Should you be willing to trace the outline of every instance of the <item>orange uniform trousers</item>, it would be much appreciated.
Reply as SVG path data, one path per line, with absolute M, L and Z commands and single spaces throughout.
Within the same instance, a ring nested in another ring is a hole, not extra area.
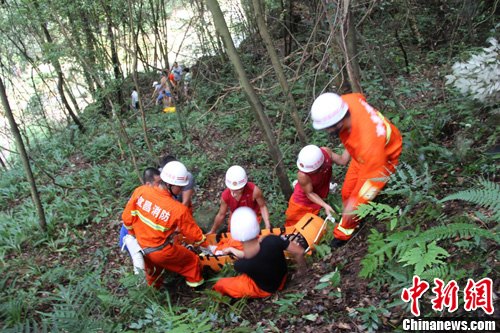
M 310 213 L 317 215 L 319 214 L 321 208 L 316 208 L 299 204 L 294 201 L 293 196 L 290 198 L 288 207 L 285 213 L 286 214 L 285 227 L 294 226 L 305 214 Z
M 153 252 L 144 256 L 146 272 L 146 278 L 148 285 L 152 285 L 156 288 L 160 288 L 163 282 L 162 271 L 166 270 L 180 274 L 185 278 L 187 284 L 192 287 L 195 287 L 202 284 L 204 280 L 201 274 L 201 269 L 199 257 L 194 253 L 182 246 L 173 244 L 175 245 L 169 245 L 159 251 Z
M 341 194 L 344 207 L 350 206 L 353 210 L 359 205 L 372 201 L 375 197 L 383 188 L 386 185 L 389 175 L 394 172 L 398 162 L 398 158 L 388 161 L 385 165 L 386 173 L 375 179 L 368 179 L 361 174 L 359 174 L 360 164 L 354 160 L 352 160 L 347 171 L 343 185 Z M 339 224 L 336 225 L 334 229 L 334 237 L 341 240 L 348 240 L 352 235 L 359 222 L 355 215 L 343 215 Z
M 246 297 L 251 298 L 263 298 L 271 296 L 272 294 L 259 288 L 255 282 L 249 276 L 245 274 L 240 275 L 235 277 L 231 277 L 219 279 L 215 285 L 213 286 L 213 290 L 217 291 L 223 295 L 229 296 L 233 298 L 242 298 Z M 286 280 L 286 274 L 280 286 L 277 290 L 283 290 Z

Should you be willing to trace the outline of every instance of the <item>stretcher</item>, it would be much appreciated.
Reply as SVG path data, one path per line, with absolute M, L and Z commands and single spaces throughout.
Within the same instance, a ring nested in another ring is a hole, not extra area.
M 314 247 L 316 245 L 320 242 L 326 231 L 326 225 L 329 219 L 333 221 L 333 217 L 328 217 L 324 220 L 318 216 L 311 213 L 307 213 L 294 226 L 269 229 L 262 229 L 260 233 L 261 237 L 266 236 L 271 234 L 280 236 L 296 243 L 303 247 L 306 254 L 311 254 Z M 214 271 L 220 271 L 225 264 L 231 263 L 236 260 L 236 257 L 232 255 L 221 255 L 202 253 L 199 256 L 202 267 L 208 267 Z M 208 234 L 206 239 L 209 245 L 217 245 L 221 239 L 231 238 L 231 233 L 223 233 L 218 235 L 212 234 Z

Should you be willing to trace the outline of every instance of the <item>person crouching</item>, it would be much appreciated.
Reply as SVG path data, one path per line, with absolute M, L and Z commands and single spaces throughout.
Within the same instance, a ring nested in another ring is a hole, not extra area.
M 260 229 L 256 214 L 250 207 L 240 207 L 235 210 L 231 217 L 231 232 L 232 238 L 243 243 L 243 251 L 232 248 L 224 249 L 225 253 L 232 253 L 239 258 L 234 264 L 235 270 L 242 274 L 235 277 L 222 278 L 212 287 L 215 291 L 233 298 L 241 298 L 245 297 L 256 298 L 262 298 L 270 296 L 275 292 L 283 289 L 286 279 L 288 270 L 284 253 L 285 249 L 292 254 L 298 265 L 299 273 L 303 272 L 305 268 L 304 249 L 295 243 L 274 235 L 269 235 L 259 239 Z

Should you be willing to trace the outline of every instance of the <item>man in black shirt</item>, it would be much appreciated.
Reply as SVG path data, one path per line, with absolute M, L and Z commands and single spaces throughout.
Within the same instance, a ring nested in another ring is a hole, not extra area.
M 234 264 L 235 270 L 242 274 L 235 277 L 223 278 L 217 281 L 213 288 L 217 292 L 235 298 L 241 298 L 245 297 L 258 298 L 268 297 L 273 293 L 283 288 L 286 280 L 287 270 L 286 260 L 283 251 L 286 250 L 292 254 L 298 265 L 299 271 L 303 271 L 305 267 L 304 249 L 295 243 L 274 235 L 270 235 L 259 239 L 260 227 L 255 213 L 250 207 L 240 207 L 234 211 L 231 217 L 231 232 L 232 238 L 243 243 L 243 252 L 231 247 L 224 250 L 225 253 L 231 253 L 239 258 Z

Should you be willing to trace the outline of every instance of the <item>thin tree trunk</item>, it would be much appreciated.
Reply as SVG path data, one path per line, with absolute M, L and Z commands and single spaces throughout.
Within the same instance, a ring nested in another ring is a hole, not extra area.
M 164 1 L 160 1 L 160 10 L 161 22 L 163 22 L 164 37 L 164 41 L 160 36 L 161 43 L 160 41 L 161 51 L 164 59 L 165 65 L 164 69 L 170 69 L 168 55 L 168 30 L 166 12 L 165 3 Z M 161 15 L 162 13 L 163 15 L 162 17 Z
M 68 101 L 64 92 L 64 79 L 63 75 L 62 68 L 57 58 L 50 60 L 55 69 L 57 74 L 58 79 L 57 84 L 57 89 L 61 98 L 61 100 L 71 118 L 75 123 L 78 127 L 81 132 L 84 133 L 85 129 L 84 125 L 81 123 L 79 119 L 70 106 Z M 42 23 L 41 26 L 46 40 L 48 44 L 53 44 L 52 38 L 48 30 L 46 23 Z M 38 5 L 35 6 L 38 7 Z
M 43 118 L 47 128 L 50 135 L 50 137 L 53 133 L 53 130 L 50 125 L 49 120 L 44 107 L 42 100 L 36 86 L 36 84 L 34 80 L 33 69 L 32 67 L 30 74 L 33 90 L 34 92 L 41 109 L 42 117 Z
M 353 92 L 362 92 L 360 71 L 357 54 L 356 36 L 356 32 L 353 15 L 350 9 L 350 0 L 343 0 L 342 13 L 341 36 L 340 35 L 341 43 L 341 47 L 343 51 L 350 83 Z
M 287 99 L 290 109 L 291 116 L 296 128 L 296 131 L 300 141 L 303 146 L 307 144 L 307 139 L 300 117 L 297 112 L 297 105 L 289 87 L 287 79 L 284 72 L 280 61 L 265 22 L 263 11 L 260 4 L 260 0 L 252 0 L 256 20 L 259 32 L 263 40 L 283 91 Z
M 229 57 L 239 80 L 243 88 L 255 115 L 265 136 L 271 156 L 276 166 L 277 175 L 279 180 L 281 189 L 286 199 L 291 196 L 292 190 L 283 161 L 281 152 L 277 143 L 268 118 L 264 111 L 263 106 L 251 84 L 244 70 L 243 65 L 238 55 L 225 20 L 217 0 L 207 0 L 207 5 L 212 14 L 215 27 L 222 38 Z
M 39 224 L 42 230 L 45 232 L 47 231 L 47 225 L 43 207 L 32 171 L 30 165 L 28 156 L 20 133 L 16 123 L 11 109 L 8 100 L 4 84 L 0 76 L 0 95 L 5 113 L 10 125 L 12 133 L 14 137 L 18 152 L 19 152 L 24 169 L 30 185 L 30 190 L 33 202 L 36 208 L 39 219 Z
M 109 39 L 111 52 L 111 58 L 115 80 L 120 83 L 117 87 L 115 92 L 117 97 L 117 101 L 122 114 L 125 113 L 128 105 L 124 102 L 125 100 L 122 93 L 122 89 L 120 87 L 123 80 L 120 63 L 116 46 L 116 42 L 115 37 L 113 31 L 113 23 L 112 19 L 111 6 L 103 1 L 101 1 L 102 5 L 104 9 L 107 23 L 107 35 Z
M 7 167 L 7 166 L 3 160 L 3 159 L 0 155 L 0 163 L 4 169 L 5 170 L 9 169 Z
M 140 26 L 142 19 L 140 13 L 138 18 L 134 17 L 133 14 L 131 0 L 128 1 L 129 15 L 129 20 L 131 32 L 131 43 L 133 44 L 132 65 L 132 76 L 135 88 L 138 94 L 139 98 L 139 108 L 141 115 L 142 125 L 145 141 L 149 151 L 152 160 L 154 155 L 153 149 L 147 134 L 147 128 L 146 119 L 143 107 L 142 102 L 137 75 L 137 56 L 139 27 L 136 34 L 134 26 L 134 21 L 137 20 L 137 25 Z M 142 11 L 140 7 L 139 12 Z

